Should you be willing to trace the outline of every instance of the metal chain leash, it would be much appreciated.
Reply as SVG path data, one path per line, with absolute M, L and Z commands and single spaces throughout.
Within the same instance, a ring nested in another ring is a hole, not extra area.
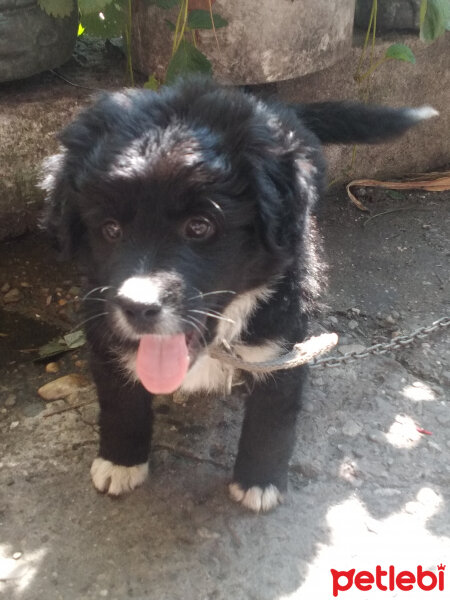
M 271 360 L 260 362 L 251 362 L 245 361 L 235 353 L 234 349 L 224 339 L 220 346 L 211 348 L 210 356 L 241 370 L 265 373 L 297 367 L 310 362 L 310 368 L 319 368 L 323 367 L 332 368 L 351 363 L 364 358 L 375 355 L 383 355 L 390 351 L 403 349 L 411 345 L 416 341 L 424 339 L 436 331 L 445 329 L 450 326 L 450 317 L 443 317 L 428 326 L 422 327 L 408 335 L 397 336 L 389 342 L 375 344 L 359 352 L 350 352 L 338 357 L 334 356 L 327 358 L 316 358 L 322 354 L 327 352 L 337 344 L 338 337 L 335 333 L 325 334 L 310 338 L 302 343 L 295 344 L 292 350 L 283 355 Z
M 390 351 L 403 349 L 411 345 L 418 340 L 422 340 L 438 330 L 443 330 L 450 326 L 450 317 L 443 317 L 428 326 L 424 326 L 420 328 L 408 335 L 397 336 L 389 342 L 375 344 L 359 352 L 358 351 L 347 353 L 339 357 L 319 358 L 314 358 L 310 365 L 310 368 L 316 368 L 323 367 L 332 368 L 340 366 L 342 364 L 347 364 L 352 363 L 360 359 L 366 358 L 372 355 L 383 355 Z

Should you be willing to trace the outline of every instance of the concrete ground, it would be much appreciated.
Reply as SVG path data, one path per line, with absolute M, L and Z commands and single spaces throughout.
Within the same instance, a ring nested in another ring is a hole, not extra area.
M 69 372 L 88 376 L 82 348 L 57 360 L 58 373 L 47 373 L 43 364 L 32 362 L 33 350 L 78 317 L 69 311 L 70 297 L 76 295 L 77 275 L 71 267 L 55 264 L 45 241 L 35 236 L 2 243 L 0 255 L 1 318 L 0 325 L 1 370 L 0 389 L 0 596 L 12 600 L 138 599 L 157 600 L 302 600 L 334 598 L 331 569 L 375 572 L 376 565 L 414 572 L 420 566 L 438 575 L 437 564 L 450 565 L 450 427 L 448 330 L 438 332 L 403 351 L 336 368 L 312 370 L 298 429 L 298 439 L 290 469 L 290 490 L 285 502 L 277 511 L 263 516 L 251 514 L 229 500 L 226 490 L 237 445 L 243 401 L 238 392 L 227 398 L 196 398 L 183 405 L 164 397 L 157 402 L 157 423 L 150 479 L 137 491 L 115 501 L 96 492 L 90 483 L 89 468 L 97 450 L 96 409 L 92 387 L 77 388 L 68 398 L 46 404 L 36 393 L 41 385 Z M 370 209 L 372 218 L 356 210 L 340 192 L 332 193 L 319 218 L 329 264 L 330 284 L 323 311 L 313 323 L 313 331 L 337 331 L 341 347 L 366 346 L 430 323 L 448 313 L 448 284 L 449 194 L 368 192 L 360 196 Z M 374 584 L 369 592 L 352 587 L 337 594 L 340 599 L 403 598 L 398 586 L 381 592 Z M 450 574 L 443 571 L 444 593 L 436 588 L 426 593 L 414 584 L 407 598 L 445 599 L 450 593 Z M 17 289 L 16 300 L 4 301 L 11 289 Z

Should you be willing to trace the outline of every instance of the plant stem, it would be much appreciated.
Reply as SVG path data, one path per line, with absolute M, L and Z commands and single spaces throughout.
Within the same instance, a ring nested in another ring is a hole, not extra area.
M 130 84 L 133 88 L 135 84 L 134 81 L 134 76 L 132 63 L 131 50 L 131 23 L 132 19 L 131 4 L 131 0 L 128 0 L 127 5 L 127 12 L 125 26 L 125 38 L 126 46 L 127 66 L 127 70 L 129 78 Z
M 209 9 L 212 26 L 212 27 L 214 34 L 217 47 L 218 50 L 220 50 L 219 43 L 215 26 L 213 14 L 212 9 L 212 2 L 213 1 L 209 0 Z
M 361 83 L 366 79 L 386 61 L 390 60 L 390 58 L 388 57 L 383 57 L 378 61 L 371 66 L 372 67 L 362 75 L 359 77 L 358 82 Z
M 184 37 L 186 29 L 188 18 L 188 10 L 189 0 L 182 0 L 182 2 L 178 16 L 176 26 L 174 37 L 174 41 L 172 51 L 172 56 L 176 53 Z

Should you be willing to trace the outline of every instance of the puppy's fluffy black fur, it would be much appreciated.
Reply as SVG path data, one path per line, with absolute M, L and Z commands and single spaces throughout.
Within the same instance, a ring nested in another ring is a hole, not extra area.
M 185 335 L 192 364 L 180 388 L 187 393 L 197 390 L 222 391 L 237 374 L 208 357 L 208 347 L 225 338 L 244 358 L 265 359 L 305 338 L 308 316 L 320 288 L 311 209 L 324 190 L 325 167 L 319 142 L 375 142 L 398 134 L 434 112 L 430 109 L 392 109 L 344 103 L 287 106 L 194 77 L 155 93 L 138 89 L 103 95 L 60 134 L 62 153 L 46 161 L 43 184 L 49 195 L 44 223 L 64 256 L 77 255 L 89 280 L 85 304 L 87 337 L 91 348 L 91 365 L 100 403 L 100 449 L 91 471 L 96 488 L 115 494 L 131 489 L 145 479 L 151 434 L 151 396 L 135 377 L 136 352 L 143 335 Z M 230 491 L 234 499 L 255 510 L 268 510 L 277 504 L 287 485 L 287 469 L 295 438 L 295 426 L 305 368 L 296 368 L 265 378 L 251 378 L 242 432 Z

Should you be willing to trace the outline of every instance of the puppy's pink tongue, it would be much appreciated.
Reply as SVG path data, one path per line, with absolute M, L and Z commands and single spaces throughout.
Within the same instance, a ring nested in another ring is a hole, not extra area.
M 145 388 L 153 394 L 169 394 L 175 391 L 181 384 L 187 372 L 189 361 L 188 351 L 184 333 L 172 336 L 145 335 L 141 338 L 137 354 L 136 369 L 138 377 Z

